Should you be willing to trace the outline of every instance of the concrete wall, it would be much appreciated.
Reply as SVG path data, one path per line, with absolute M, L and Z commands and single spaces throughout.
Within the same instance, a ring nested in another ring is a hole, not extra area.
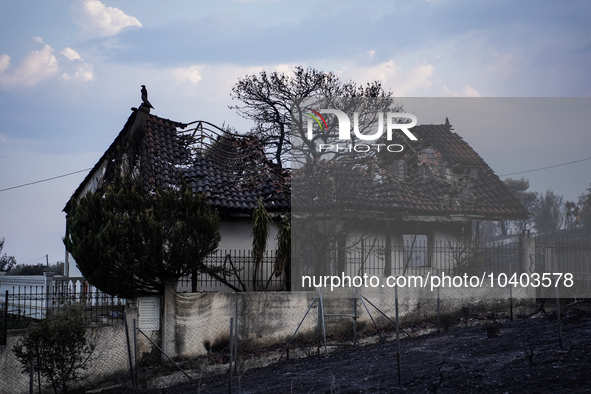
M 174 340 L 164 342 L 165 349 L 169 355 L 184 358 L 207 354 L 208 348 L 228 340 L 230 329 L 230 318 L 235 316 L 238 310 L 238 335 L 242 346 L 261 346 L 286 341 L 294 332 L 309 306 L 316 296 L 315 292 L 249 292 L 245 293 L 192 293 L 174 294 L 174 316 L 169 315 L 164 318 L 165 327 L 174 332 Z M 316 313 L 311 313 L 305 326 L 309 329 L 316 328 Z
M 227 349 L 230 330 L 230 318 L 237 318 L 239 345 L 241 350 L 275 344 L 285 344 L 295 332 L 301 322 L 299 333 L 317 336 L 319 332 L 319 291 L 295 292 L 198 293 L 176 293 L 173 286 L 169 286 L 163 301 L 161 322 L 162 330 L 142 330 L 150 339 L 159 344 L 171 358 L 188 359 L 207 354 L 209 349 L 219 346 Z M 358 325 L 372 326 L 372 319 L 381 320 L 380 327 L 384 327 L 383 313 L 394 320 L 396 307 L 394 289 L 385 287 L 358 289 L 364 299 L 356 298 L 356 291 L 350 287 L 333 290 L 324 289 L 322 293 L 322 304 L 325 314 L 356 314 Z M 113 375 L 120 374 L 125 377 L 129 375 L 129 359 L 124 325 L 89 328 L 89 335 L 97 344 L 90 376 L 87 382 L 97 382 Z M 441 313 L 456 312 L 464 306 L 494 303 L 509 297 L 509 289 L 491 288 L 485 287 L 481 289 L 441 289 Z M 6 346 L 0 346 L 0 370 L 5 378 L 0 380 L 0 393 L 28 393 L 28 374 L 21 374 L 21 368 L 12 352 L 13 346 L 26 331 L 10 331 Z M 400 288 L 398 292 L 400 317 L 423 317 L 436 315 L 436 295 L 427 288 Z M 328 336 L 345 332 L 352 324 L 353 319 L 345 317 L 334 318 L 326 317 L 325 322 Z M 163 357 L 148 340 L 137 332 L 139 360 L 153 352 L 159 357 Z M 129 324 L 130 340 L 133 344 L 132 320 L 138 320 L 137 307 L 128 307 L 126 311 Z M 520 295 L 533 298 L 533 293 Z M 521 296 L 514 291 L 513 297 Z
M 169 300 L 164 303 L 169 307 L 163 318 L 165 333 L 164 349 L 171 357 L 190 358 L 206 354 L 209 347 L 228 341 L 230 329 L 230 317 L 238 317 L 238 335 L 241 347 L 247 346 L 258 347 L 279 343 L 285 343 L 292 336 L 314 300 L 318 295 L 317 291 L 305 292 L 257 292 L 235 293 L 168 293 Z M 376 288 L 362 288 L 358 291 L 368 300 L 366 304 L 372 316 L 368 313 L 359 298 L 356 304 L 357 323 L 372 324 L 371 317 L 376 318 L 382 316 L 376 307 L 393 320 L 395 315 L 395 292 L 393 288 L 378 287 Z M 458 305 L 482 303 L 509 298 L 509 288 L 492 288 L 483 285 L 483 288 L 470 288 L 444 289 L 440 291 L 443 309 L 457 309 Z M 429 312 L 432 316 L 437 312 L 435 308 L 437 292 L 432 292 L 427 288 L 400 288 L 398 293 L 400 317 L 415 313 L 421 309 L 421 305 L 431 305 Z M 355 291 L 352 287 L 333 290 L 323 289 L 324 314 L 353 314 L 354 308 Z M 316 333 L 318 329 L 320 302 L 315 302 L 298 332 Z M 513 298 L 534 298 L 534 293 L 513 290 Z M 353 319 L 347 318 L 339 318 L 339 325 L 331 327 L 341 331 Z
M 129 373 L 129 365 L 124 326 L 119 324 L 114 326 L 106 326 L 89 329 L 88 333 L 90 340 L 96 342 L 96 347 L 93 353 L 91 368 L 88 372 L 88 377 L 83 382 L 87 384 L 94 382 L 99 382 L 114 375 Z M 2 379 L 0 379 L 0 393 L 29 393 L 29 373 L 23 373 L 21 365 L 16 358 L 12 350 L 19 340 L 26 334 L 26 330 L 13 330 L 8 332 L 7 344 L 0 347 L 0 368 Z M 37 392 L 37 381 L 35 376 L 35 392 Z M 42 386 L 46 385 L 42 377 Z
M 27 330 L 14 331 L 9 331 L 7 338 L 7 344 L 0 346 L 0 369 L 2 377 L 0 380 L 0 393 L 29 393 L 29 376 L 21 373 L 21 365 L 17 360 L 12 351 L 13 347 Z

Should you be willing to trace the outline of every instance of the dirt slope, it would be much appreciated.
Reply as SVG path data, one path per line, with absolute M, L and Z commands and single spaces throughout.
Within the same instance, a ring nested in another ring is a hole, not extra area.
M 401 340 L 401 387 L 398 383 L 396 342 L 392 341 L 342 349 L 329 354 L 284 361 L 262 368 L 252 369 L 234 376 L 233 387 L 235 393 L 342 393 L 437 392 L 441 393 L 478 392 L 520 393 L 525 392 L 559 392 L 582 393 L 591 392 L 591 314 L 574 306 L 562 320 L 563 346 L 559 345 L 557 321 L 554 314 L 540 315 L 536 318 L 500 323 L 493 327 L 477 326 Z M 228 375 L 220 375 L 165 389 L 163 393 L 179 394 L 200 392 L 205 393 L 228 393 Z M 531 354 L 532 366 L 527 354 Z

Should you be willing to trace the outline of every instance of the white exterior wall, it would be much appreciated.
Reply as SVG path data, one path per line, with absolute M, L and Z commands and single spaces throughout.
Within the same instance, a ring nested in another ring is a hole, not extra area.
M 397 275 L 402 267 L 406 267 L 406 274 L 424 274 L 426 269 L 437 269 L 453 265 L 451 253 L 444 253 L 441 248 L 448 248 L 463 239 L 470 239 L 471 229 L 470 222 L 450 221 L 446 222 L 426 221 L 417 222 L 403 221 L 391 221 L 390 225 L 391 265 L 391 271 L 386 270 L 386 260 L 384 252 L 386 245 L 386 221 L 381 225 L 377 225 L 364 232 L 359 230 L 348 233 L 345 251 L 340 251 L 337 241 L 332 246 L 330 260 L 331 266 L 321 275 L 340 275 L 342 269 L 345 275 L 351 276 L 367 274 L 380 276 L 387 272 Z M 407 261 L 409 246 L 403 242 L 404 235 L 411 236 L 415 234 L 421 235 L 414 244 L 417 261 Z M 303 268 L 302 275 L 309 275 L 316 271 Z M 363 248 L 359 242 L 362 237 L 364 241 Z M 346 260 L 346 264 L 342 264 L 342 258 Z M 301 261 L 310 261 L 304 257 Z M 315 258 L 312 251 L 311 260 Z
M 224 251 L 233 251 L 235 250 L 248 251 L 252 250 L 252 223 L 251 218 L 227 218 L 220 222 L 220 228 L 221 240 L 217 250 Z M 267 250 L 276 250 L 277 244 L 277 236 L 279 229 L 278 219 L 270 223 L 269 233 L 269 237 L 267 241 Z M 71 277 L 79 277 L 83 276 L 77 267 L 75 261 L 71 255 L 66 252 L 68 264 L 68 269 L 67 274 Z
M 81 189 L 80 196 L 84 196 L 86 193 L 95 191 L 102 180 L 104 176 L 106 169 L 106 162 L 103 162 L 83 188 Z M 81 277 L 82 275 L 70 253 L 69 254 L 66 249 L 65 254 L 65 265 L 64 272 L 65 276 L 72 277 Z
M 229 218 L 221 221 L 220 226 L 221 241 L 218 247 L 219 250 L 252 250 L 252 220 L 249 218 Z M 267 241 L 267 250 L 276 250 L 277 241 L 276 239 L 279 227 L 275 222 L 271 222 L 269 230 L 269 237 Z

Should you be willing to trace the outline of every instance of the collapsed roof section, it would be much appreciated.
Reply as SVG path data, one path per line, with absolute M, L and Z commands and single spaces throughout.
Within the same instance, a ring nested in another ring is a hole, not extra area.
M 204 121 L 200 121 L 184 124 L 149 114 L 149 108 L 142 104 L 139 109 L 132 108 L 132 113 L 119 134 L 74 193 L 64 209 L 66 213 L 70 210 L 72 201 L 113 181 L 116 172 L 122 169 L 142 178 L 146 190 L 151 191 L 163 188 L 178 188 L 184 180 L 195 192 L 205 194 L 210 204 L 222 214 L 249 214 L 256 206 L 260 197 L 269 213 L 284 213 L 290 210 L 290 172 L 275 165 L 266 158 L 263 146 L 254 135 L 237 135 Z
M 432 220 L 467 220 L 472 219 L 487 220 L 524 219 L 530 214 L 479 155 L 452 128 L 447 120 L 443 125 L 421 125 L 410 129 L 419 141 L 412 141 L 402 138 L 398 141 L 405 148 L 400 152 L 389 152 L 384 149 L 375 155 L 365 156 L 356 162 L 342 155 L 336 160 L 310 160 L 301 168 L 293 171 L 293 207 L 296 212 L 320 210 L 340 210 L 349 214 L 356 212 L 363 216 L 371 215 L 412 220 L 428 217 Z

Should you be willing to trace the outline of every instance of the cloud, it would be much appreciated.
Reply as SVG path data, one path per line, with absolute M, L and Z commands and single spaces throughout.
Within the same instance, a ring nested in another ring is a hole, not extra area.
M 234 2 L 239 3 L 268 3 L 275 2 L 279 2 L 282 0 L 234 0 Z
M 464 87 L 463 92 L 464 96 L 467 97 L 482 97 L 482 95 L 474 88 L 468 85 Z
M 528 63 L 526 58 L 522 56 L 512 53 L 502 54 L 494 53 L 495 61 L 487 67 L 487 70 L 492 73 L 498 77 L 502 80 L 506 80 L 516 75 L 522 71 Z
M 1 56 L 0 54 L 0 81 L 2 77 L 1 74 L 3 74 L 10 66 L 10 56 L 6 54 L 2 54 Z
M 202 78 L 200 71 L 200 66 L 196 65 L 191 65 L 193 66 L 177 68 L 172 70 L 174 79 L 180 82 L 188 82 L 192 85 L 197 85 Z
M 79 60 L 81 59 L 80 55 L 74 50 L 72 48 L 66 47 L 61 51 L 59 52 L 63 55 L 70 61 Z
M 454 91 L 450 89 L 446 86 L 444 85 L 443 89 L 446 94 L 451 97 L 482 97 L 481 93 L 477 90 L 471 86 L 467 85 L 460 91 Z
M 10 70 L 10 56 L 5 54 L 0 56 L 0 85 L 6 89 L 15 88 L 20 86 L 29 87 L 33 86 L 40 82 L 55 76 L 59 71 L 58 61 L 54 54 L 54 49 L 50 46 L 46 44 L 41 50 L 29 52 L 20 64 L 12 70 Z
M 201 72 L 202 66 L 196 65 L 192 65 L 187 67 L 179 67 L 170 69 L 170 74 L 173 82 L 173 86 L 178 90 L 180 96 L 187 97 L 194 97 L 197 93 L 196 87 L 202 79 L 202 75 Z
M 66 47 L 59 53 L 68 59 L 71 63 L 66 66 L 67 70 L 61 74 L 60 79 L 68 81 L 74 81 L 89 82 L 94 79 L 93 66 L 83 61 L 82 57 L 74 50 L 72 48 Z
M 433 78 L 435 69 L 431 64 L 421 64 L 410 69 L 405 75 L 403 79 L 399 81 L 397 92 L 401 96 L 413 94 L 419 94 L 419 92 L 430 87 L 432 83 L 431 79 Z
M 89 82 L 94 79 L 94 74 L 92 65 L 83 62 L 83 63 L 77 66 L 73 72 L 65 72 L 61 74 L 60 79 L 68 81 L 74 81 Z
M 71 15 L 75 23 L 81 28 L 84 35 L 91 37 L 103 37 L 116 35 L 126 28 L 135 27 L 143 27 L 137 18 L 126 14 L 118 8 L 106 6 L 98 0 L 81 0 L 74 4 L 71 10 Z
M 430 64 L 420 64 L 406 71 L 393 60 L 390 60 L 374 66 L 362 67 L 347 67 L 346 76 L 359 83 L 363 83 L 375 80 L 381 81 L 383 86 L 392 88 L 394 92 L 397 96 L 419 95 L 431 86 L 433 77 L 436 69 Z
M 92 81 L 94 77 L 92 65 L 84 62 L 81 56 L 71 48 L 67 47 L 58 52 L 70 62 L 60 62 L 55 54 L 55 50 L 49 45 L 44 43 L 42 37 L 34 37 L 35 42 L 43 45 L 42 49 L 29 52 L 18 66 L 11 67 L 11 57 L 7 54 L 0 55 L 0 87 L 4 89 L 9 89 L 25 87 L 32 87 L 43 81 L 48 80 L 59 75 L 62 80 L 87 82 Z

